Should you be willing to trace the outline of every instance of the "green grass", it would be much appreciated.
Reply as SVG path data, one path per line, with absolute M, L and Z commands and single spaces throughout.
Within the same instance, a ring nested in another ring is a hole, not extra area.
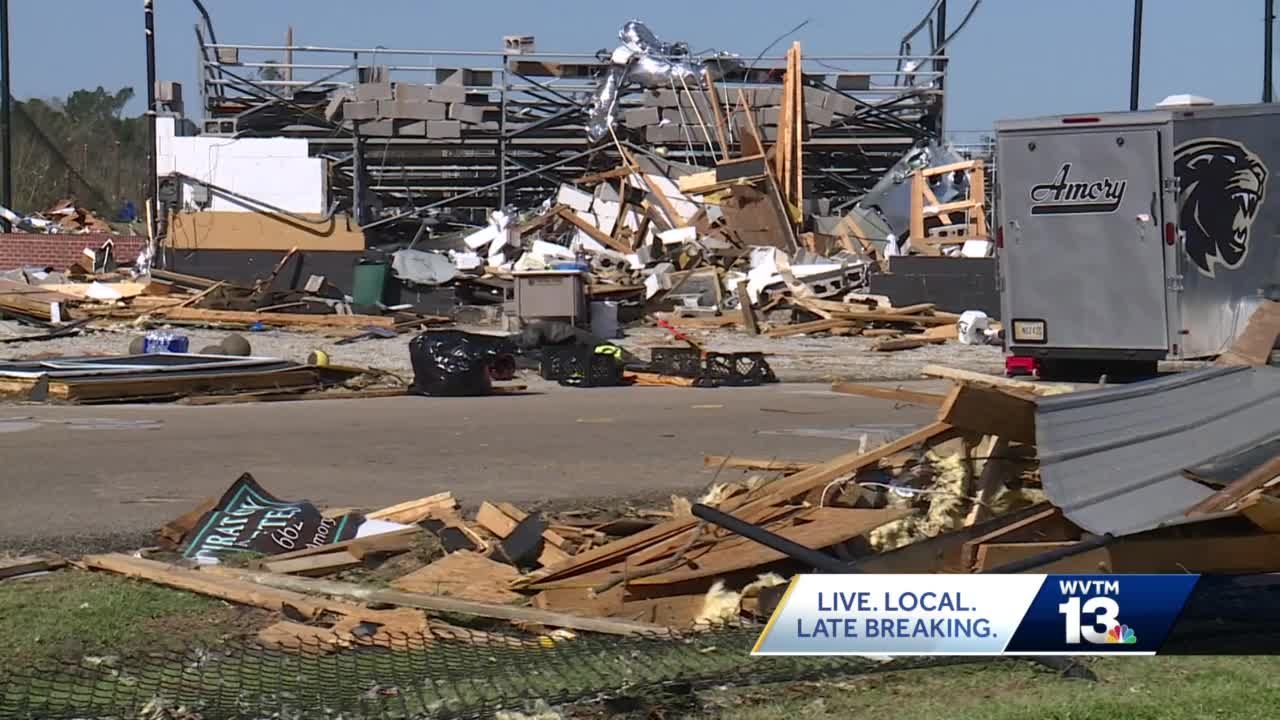
M 1145 658 L 1099 658 L 1090 664 L 1100 682 L 1067 680 L 1024 663 L 952 666 L 857 678 L 842 682 L 810 683 L 718 693 L 710 698 L 715 709 L 702 717 L 741 720 L 832 720 L 856 717 L 891 717 L 895 720 L 1024 720 L 1187 720 L 1207 718 L 1273 718 L 1280 703 L 1280 657 L 1149 657 Z
M 162 645 L 174 646 L 195 642 L 216 642 L 225 635 L 255 621 L 254 614 L 211 599 L 113 575 L 72 570 L 65 570 L 45 576 L 0 582 L 0 667 L 50 658 L 128 654 Z

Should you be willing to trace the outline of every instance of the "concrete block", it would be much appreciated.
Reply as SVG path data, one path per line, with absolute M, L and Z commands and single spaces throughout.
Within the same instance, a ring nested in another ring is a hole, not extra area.
M 396 119 L 423 120 L 442 120 L 446 118 L 447 108 L 444 104 L 426 101 L 415 101 L 399 99 L 390 101 L 379 101 L 379 108 L 380 117 Z
M 840 94 L 832 93 L 827 102 L 826 107 L 831 110 L 838 116 L 850 115 L 856 113 L 859 109 L 859 105 L 853 99 Z
M 625 125 L 630 128 L 639 128 L 657 124 L 661 118 L 661 113 L 658 107 L 640 107 L 625 110 L 623 114 Z
M 427 133 L 426 128 L 428 120 L 415 120 L 411 121 L 399 120 L 394 122 L 396 127 L 395 134 L 399 137 L 425 137 Z
M 389 82 L 384 82 L 380 83 L 361 83 L 356 86 L 356 94 L 357 100 L 363 101 L 390 100 L 393 98 L 392 87 Z
M 448 107 L 448 119 L 455 120 L 468 124 L 474 124 L 482 122 L 484 118 L 484 108 L 479 106 L 468 105 L 464 103 L 451 103 Z
M 462 69 L 462 80 L 464 85 L 468 87 L 488 87 L 493 86 L 495 75 L 492 70 L 482 70 Z
M 465 102 L 466 98 L 466 89 L 460 85 L 436 85 L 431 88 L 430 98 L 434 101 L 442 103 Z
M 782 92 L 781 88 L 758 88 L 753 91 L 751 101 L 753 108 L 758 109 L 771 106 L 777 106 L 781 104 L 782 98 Z
M 682 127 L 676 124 L 662 125 L 651 125 L 646 128 L 646 141 L 654 143 L 676 143 L 684 141 L 684 133 Z
M 331 122 L 339 120 L 343 117 L 344 107 L 353 97 L 345 91 L 338 91 L 332 93 L 324 111 L 325 118 Z
M 803 90 L 803 95 L 806 106 L 813 107 L 825 107 L 828 99 L 831 93 L 828 91 L 820 88 L 806 87 Z
M 833 111 L 825 107 L 809 105 L 806 102 L 805 109 L 806 118 L 811 124 L 823 127 L 828 127 L 833 124 L 835 116 Z
M 378 118 L 378 101 L 373 101 L 353 102 L 349 101 L 344 104 L 343 113 L 344 118 L 348 120 L 373 120 Z
M 496 109 L 500 104 L 500 98 L 495 100 L 488 92 L 482 91 L 474 92 L 470 91 L 466 93 L 465 102 L 467 105 L 478 106 L 487 106 Z
M 767 107 L 758 111 L 757 116 L 757 122 L 762 127 L 776 127 L 781 117 L 781 107 Z
M 395 98 L 398 99 L 416 101 L 426 101 L 431 99 L 430 94 L 431 86 L 421 84 L 400 82 L 395 85 Z
M 393 137 L 395 133 L 395 125 L 393 120 L 384 119 L 373 121 L 365 122 L 361 124 L 360 129 L 361 134 L 373 137 Z
M 461 86 L 464 84 L 462 70 L 454 68 L 435 68 L 435 81 L 438 86 L 443 84 Z
M 836 75 L 835 81 L 835 88 L 839 90 L 850 91 L 867 91 L 870 87 L 870 74 L 866 73 L 843 73 Z
M 437 139 L 456 139 L 461 137 L 461 131 L 462 127 L 460 122 L 452 120 L 432 120 L 427 122 L 427 126 L 426 130 L 428 138 Z
M 643 93 L 644 102 L 647 106 L 668 108 L 676 107 L 678 103 L 675 93 L 668 89 L 658 89 L 654 90 L 649 90 Z
M 390 81 L 390 74 L 389 67 L 384 65 L 375 65 L 371 66 L 362 66 L 357 69 L 357 83 L 385 83 Z

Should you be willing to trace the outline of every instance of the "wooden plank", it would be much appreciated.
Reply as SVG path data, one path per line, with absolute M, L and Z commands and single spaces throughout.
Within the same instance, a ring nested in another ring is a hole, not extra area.
M 455 551 L 419 569 L 394 580 L 389 584 L 394 588 L 405 592 L 435 595 L 444 595 L 472 601 L 506 604 L 524 600 L 524 596 L 510 590 L 510 583 L 519 577 L 519 572 L 512 566 L 497 562 L 470 551 Z
M 1036 440 L 1035 427 L 1036 405 L 1033 400 L 990 388 L 966 384 L 956 384 L 948 395 L 939 419 L 959 429 L 987 435 L 997 435 L 1020 443 L 1035 444 Z
M 822 549 L 841 543 L 911 514 L 914 510 L 907 508 L 859 509 L 822 508 L 814 521 L 774 530 L 775 534 L 810 548 Z M 760 567 L 788 558 L 784 553 L 754 542 L 749 541 L 722 548 L 713 546 L 711 551 L 698 557 L 693 567 L 678 569 L 656 575 L 628 580 L 628 585 L 664 585 L 726 574 L 738 570 Z
M 758 335 L 760 331 L 748 290 L 748 282 L 744 280 L 737 284 L 736 291 L 739 302 L 740 311 L 742 315 L 743 326 L 750 335 Z
M 704 460 L 704 467 L 734 469 L 769 471 L 794 472 L 807 469 L 818 463 L 807 461 L 751 458 L 715 455 L 705 455 Z
M 917 170 L 911 174 L 910 185 L 909 228 L 909 240 L 913 243 L 921 241 L 925 238 L 924 223 L 924 188 L 926 184 L 924 176 Z
M 572 208 L 564 207 L 559 212 L 561 217 L 605 246 L 622 253 L 626 254 L 631 252 L 631 248 L 620 242 L 578 215 Z
M 637 171 L 645 185 L 658 202 L 669 223 L 675 228 L 688 227 L 688 221 L 677 211 L 667 195 L 663 192 L 661 187 L 647 174 Z M 629 248 L 624 252 L 630 252 Z
M 772 329 L 766 332 L 765 336 L 775 338 L 807 333 L 824 332 L 844 328 L 853 327 L 855 323 L 849 320 L 839 319 L 824 319 L 811 322 L 795 324 Z
M 331 544 L 307 548 L 271 556 L 271 561 L 289 560 L 342 551 L 348 551 L 361 559 L 370 554 L 401 552 L 409 550 L 418 534 L 423 531 L 419 528 L 413 527 L 368 536 Z
M 1255 493 L 1248 496 L 1239 503 L 1239 510 L 1251 522 L 1267 532 L 1280 532 L 1280 499 L 1260 493 Z
M 457 507 L 457 502 L 449 490 L 429 496 L 404 502 L 380 509 L 366 514 L 365 518 L 407 524 L 415 524 L 431 516 L 432 510 L 439 508 L 445 508 L 452 509 Z
M 1270 481 L 1280 476 L 1280 453 L 1269 460 L 1228 484 L 1187 511 L 1188 517 L 1223 510 Z
M 272 390 L 243 392 L 230 395 L 192 395 L 181 399 L 182 404 L 196 406 L 277 402 L 310 400 L 341 400 L 368 399 L 409 396 L 409 391 L 405 388 L 367 388 L 360 390 L 324 390 L 312 388 L 305 388 L 301 391 L 293 390 L 280 391 Z
M 948 379 L 964 383 L 972 383 L 985 386 L 1018 391 L 1023 391 L 1037 395 L 1049 395 L 1075 391 L 1075 386 L 1064 383 L 1054 383 L 1019 380 L 938 365 L 930 364 L 921 369 L 921 374 L 927 376 Z
M 515 530 L 518 524 L 526 518 L 527 514 L 510 504 L 497 505 L 484 501 L 477 512 L 476 523 L 499 538 L 505 539 Z M 561 564 L 571 557 L 559 548 L 567 543 L 565 539 L 549 529 L 542 533 L 544 544 L 538 558 L 539 565 L 549 567 Z
M 1280 301 L 1266 300 L 1251 315 L 1243 331 L 1234 341 L 1228 350 L 1214 362 L 1218 365 L 1242 365 L 1263 366 L 1268 364 L 1280 333 Z
M 539 624 L 547 626 L 618 635 L 667 635 L 669 630 L 652 624 L 610 619 L 585 617 L 536 609 L 382 589 L 349 583 L 303 578 L 224 568 L 213 568 L 217 574 L 235 577 L 251 583 L 302 593 L 315 593 L 341 597 L 368 603 L 379 603 L 442 612 Z
M 66 562 L 63 558 L 55 554 L 49 553 L 48 554 L 30 555 L 7 559 L 0 559 L 0 580 L 32 573 L 57 569 L 65 566 Z
M 158 315 L 170 320 L 251 325 L 258 322 L 269 326 L 307 328 L 336 328 L 351 329 L 372 326 L 391 329 L 395 323 L 394 318 L 389 316 L 357 315 L 318 315 L 298 313 L 262 313 L 246 311 L 224 311 L 193 308 L 168 308 L 157 311 Z
M 941 407 L 948 396 L 942 394 L 912 391 L 903 389 L 899 387 L 887 387 L 857 383 L 837 382 L 832 384 L 831 388 L 832 392 L 890 400 L 898 402 L 937 407 Z
M 167 376 L 163 374 L 110 379 L 50 380 L 48 386 L 48 396 L 79 403 L 95 403 L 163 399 L 210 393 L 289 389 L 296 392 L 300 388 L 318 388 L 316 372 L 310 368 L 301 367 L 267 372 L 211 372 L 206 374 Z
M 289 560 L 275 560 L 268 558 L 262 562 L 262 567 L 273 573 L 307 575 L 321 575 L 361 565 L 362 559 L 347 550 L 341 550 L 336 552 L 313 555 L 306 557 Z
M 748 501 L 738 508 L 738 515 L 747 509 L 777 503 L 821 490 L 825 485 L 842 476 L 854 474 L 860 470 L 871 466 L 885 458 L 936 438 L 954 429 L 944 422 L 934 422 L 922 428 L 884 445 L 866 452 L 852 452 L 841 455 L 827 462 L 802 471 L 777 482 L 767 485 L 751 495 Z
M 991 543 L 982 545 L 976 550 L 975 572 L 986 572 L 1004 565 L 1056 550 L 1067 548 L 1079 544 L 1075 541 L 1057 542 Z M 1053 562 L 1027 571 L 1035 573 L 1108 573 L 1113 571 L 1110 554 L 1106 548 L 1098 548 Z
M 924 169 L 918 172 L 927 177 L 931 177 L 961 171 L 967 171 L 982 166 L 982 161 L 978 160 L 967 160 Z
M 659 544 L 684 533 L 697 524 L 695 520 L 682 518 L 665 522 L 609 543 L 579 553 L 564 563 L 547 569 L 547 573 L 529 585 L 538 588 L 554 581 L 587 573 L 600 568 L 609 566 L 639 550 Z
M 874 342 L 870 350 L 880 352 L 888 352 L 915 349 L 931 345 L 942 344 L 946 342 L 946 338 L 930 337 L 922 335 L 915 335 L 901 338 L 882 338 Z
M 729 135 L 727 129 L 727 123 L 723 109 L 720 103 L 720 97 L 716 87 L 714 79 L 709 69 L 704 68 L 703 75 L 705 86 L 704 90 L 708 101 L 712 107 L 717 139 L 720 145 L 721 158 L 727 160 L 730 155 Z
M 1013 522 L 964 542 L 961 548 L 961 561 L 967 569 L 975 564 L 978 546 L 990 543 L 1017 543 L 1078 541 L 1081 534 L 1080 529 L 1064 517 L 1059 508 L 1050 508 L 1031 516 Z
M 958 328 L 953 324 L 948 325 L 940 325 L 927 328 L 924 332 L 925 336 L 943 338 L 949 340 L 954 340 L 958 339 Z
M 286 590 L 265 588 L 251 583 L 220 577 L 159 562 L 120 554 L 85 555 L 81 562 L 87 567 L 141 579 L 165 586 L 210 596 L 236 603 L 278 612 L 287 607 L 310 619 L 318 617 L 327 609 L 324 601 Z
M 739 97 L 738 107 L 742 108 L 745 127 L 739 139 L 740 148 L 743 155 L 753 155 L 764 154 L 764 145 L 760 131 L 756 124 L 753 110 L 747 98 L 744 90 L 739 89 L 738 93 Z

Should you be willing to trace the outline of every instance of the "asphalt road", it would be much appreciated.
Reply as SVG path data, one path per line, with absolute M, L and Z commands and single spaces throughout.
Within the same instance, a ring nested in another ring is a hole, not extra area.
M 712 480 L 716 470 L 703 468 L 704 453 L 821 460 L 856 447 L 864 432 L 872 446 L 930 420 L 934 409 L 831 393 L 824 385 L 786 384 L 754 388 L 652 388 L 554 389 L 544 393 L 488 398 L 400 398 L 293 402 L 199 407 L 172 405 L 89 407 L 0 405 L 0 551 L 51 546 L 126 546 L 206 497 L 219 494 L 242 472 L 249 471 L 272 493 L 287 499 L 307 498 L 323 507 L 377 507 L 449 489 L 466 505 L 488 499 L 518 503 L 691 492 Z

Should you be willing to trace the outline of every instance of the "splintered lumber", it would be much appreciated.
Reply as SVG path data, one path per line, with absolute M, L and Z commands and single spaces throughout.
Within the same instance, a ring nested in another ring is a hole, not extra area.
M 818 549 L 830 547 L 866 533 L 887 523 L 902 519 L 914 512 L 909 508 L 858 509 L 822 508 L 813 511 L 817 517 L 811 522 L 774 530 L 775 534 L 804 546 Z M 666 585 L 730 573 L 734 571 L 762 566 L 787 558 L 786 554 L 763 545 L 750 541 L 719 546 L 713 545 L 710 551 L 697 557 L 692 566 L 646 577 L 637 577 L 628 581 L 628 585 Z
M 744 280 L 737 283 L 736 293 L 739 300 L 740 311 L 742 315 L 744 328 L 752 335 L 756 335 L 760 332 L 748 290 L 748 282 Z
M 102 555 L 90 555 L 82 558 L 82 563 L 87 567 L 145 580 L 161 585 L 273 611 L 282 611 L 286 606 L 312 620 L 326 611 L 326 605 L 321 601 L 303 594 L 286 590 L 267 588 L 252 583 L 230 578 L 212 576 L 207 573 L 178 567 L 160 562 L 115 553 Z
M 311 547 L 271 556 L 271 561 L 275 562 L 328 554 L 341 551 L 348 551 L 361 560 L 368 554 L 385 554 L 406 551 L 410 549 L 416 536 L 421 532 L 420 528 L 412 527 L 353 539 L 336 543 Z
M 999 543 L 1063 542 L 1080 540 L 1081 530 L 1063 516 L 1060 509 L 1051 507 L 1028 517 L 1020 519 L 964 542 L 960 551 L 962 565 L 966 568 L 974 566 L 979 547 L 986 544 Z
M 930 424 L 905 436 L 867 452 L 852 452 L 841 455 L 829 461 L 812 467 L 761 488 L 761 494 L 749 500 L 739 508 L 738 513 L 748 508 L 754 508 L 766 504 L 773 504 L 818 491 L 834 480 L 872 466 L 883 459 L 938 437 L 953 430 L 949 424 L 939 421 Z
M 461 550 L 446 555 L 420 569 L 394 580 L 390 584 L 394 589 L 406 592 L 433 595 L 445 595 L 471 601 L 507 604 L 523 600 L 524 596 L 510 590 L 510 583 L 519 577 L 519 572 L 512 566 L 491 560 L 473 552 Z
M 1078 545 L 1078 541 L 1062 541 L 1056 542 L 992 543 L 982 545 L 977 548 L 974 568 L 975 572 L 987 572 L 1007 564 Z M 1107 548 L 1103 547 L 1066 557 L 1033 569 L 1028 572 L 1041 573 L 1078 573 L 1082 574 L 1109 573 L 1113 571 L 1110 554 Z
M 301 593 L 322 594 L 370 603 L 377 603 L 442 612 L 539 624 L 554 627 L 619 635 L 666 635 L 669 631 L 662 626 L 628 621 L 584 617 L 529 608 L 368 587 L 350 583 L 277 575 L 266 573 L 218 568 L 218 574 L 233 576 L 252 584 L 292 591 L 290 595 Z
M 855 325 L 854 321 L 843 319 L 824 319 L 815 321 L 790 325 L 772 329 L 765 333 L 766 336 L 775 338 L 807 333 L 826 332 L 838 329 L 850 328 Z
M 457 507 L 457 502 L 450 491 L 445 491 L 433 495 L 401 503 L 380 509 L 366 514 L 365 518 L 413 525 L 431 516 L 433 510 L 444 508 L 453 509 Z
M 66 565 L 66 561 L 58 555 L 51 554 L 21 556 L 9 559 L 0 559 L 0 580 L 12 577 L 56 569 Z
M 1251 522 L 1267 532 L 1280 532 L 1280 499 L 1260 493 L 1256 493 L 1247 497 L 1238 504 L 1239 511 Z
M 817 464 L 813 462 L 790 460 L 747 458 L 729 456 L 708 455 L 704 457 L 704 467 L 719 468 L 770 471 L 793 472 L 807 469 Z
M 485 501 L 478 510 L 475 522 L 483 528 L 501 539 L 507 539 L 521 522 L 529 515 L 509 504 L 496 505 Z M 548 528 L 542 534 L 544 544 L 538 558 L 538 563 L 545 568 L 567 561 L 570 556 L 559 548 L 566 543 L 564 538 Z
M 247 311 L 228 311 L 176 307 L 157 310 L 156 314 L 168 320 L 191 322 L 221 323 L 247 325 L 258 323 L 271 326 L 303 328 L 331 328 L 354 329 L 370 326 L 391 329 L 395 326 L 395 319 L 389 316 L 286 313 L 263 313 Z
M 1238 336 L 1228 350 L 1214 362 L 1219 365 L 1247 365 L 1260 366 L 1267 365 L 1280 333 L 1280 301 L 1269 300 L 1262 303 L 1250 317 L 1243 332 Z
M 1076 388 L 1070 384 L 1026 381 L 1009 378 L 932 364 L 930 364 L 921 369 L 921 374 L 926 376 L 947 379 L 962 383 L 969 383 L 1004 389 L 1028 392 L 1037 395 L 1049 395 L 1073 392 Z
M 562 207 L 559 212 L 561 217 L 602 244 L 616 251 L 626 254 L 633 252 L 631 248 L 615 239 L 586 220 L 577 215 L 576 211 L 568 207 Z
M 921 405 L 940 407 L 947 400 L 947 395 L 906 390 L 899 387 L 886 387 L 856 383 L 838 382 L 832 384 L 831 391 L 839 393 L 863 396 Z
M 362 559 L 349 551 L 343 550 L 293 559 L 279 560 L 267 559 L 262 562 L 262 566 L 267 570 L 274 573 L 308 575 L 321 575 L 358 566 L 362 563 Z
M 873 343 L 871 350 L 879 352 L 887 352 L 914 349 L 931 345 L 946 343 L 946 338 L 931 337 L 918 335 L 900 338 L 882 338 Z
M 1251 470 L 1200 502 L 1187 511 L 1188 516 L 1198 515 L 1223 510 L 1280 475 L 1280 453 L 1263 464 Z
M 1033 400 L 991 388 L 957 383 L 946 397 L 939 414 L 940 420 L 960 429 L 986 435 L 994 435 L 1025 444 L 1036 443 L 1035 425 L 1036 405 Z

